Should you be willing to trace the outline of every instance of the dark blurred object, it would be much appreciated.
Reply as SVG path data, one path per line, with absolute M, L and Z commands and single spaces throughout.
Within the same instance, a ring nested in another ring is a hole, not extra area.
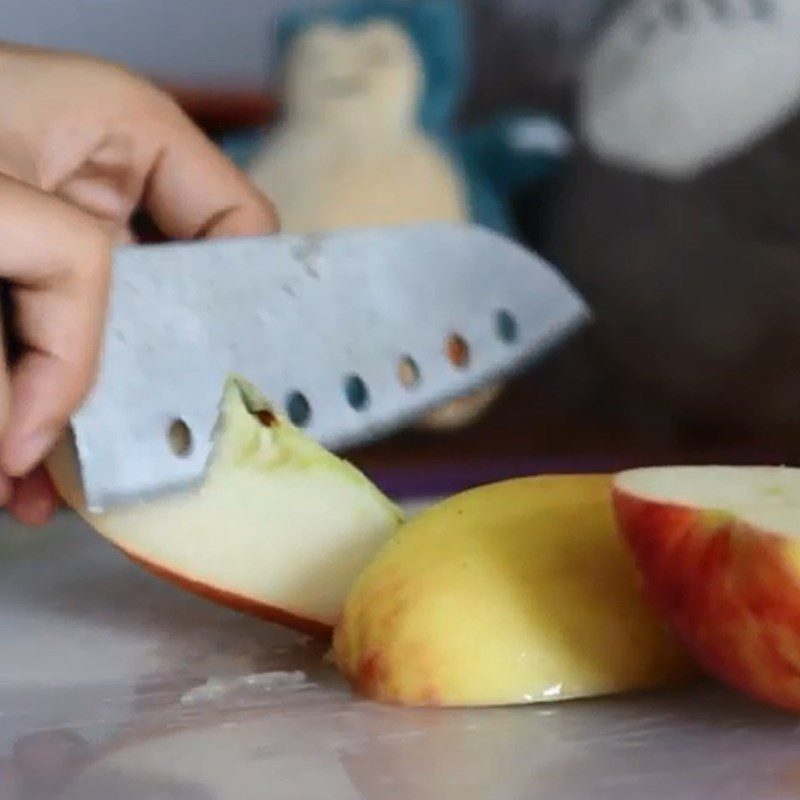
M 536 107 L 554 112 L 564 119 L 571 118 L 574 86 L 585 48 L 593 33 L 620 0 L 463 0 L 471 15 L 473 36 L 471 51 L 473 55 L 471 92 L 465 115 L 470 119 L 482 119 L 500 109 L 511 107 Z
M 595 34 L 625 0 L 464 0 L 470 19 L 472 61 L 470 71 L 470 86 L 462 117 L 469 122 L 479 122 L 503 109 L 535 107 L 551 113 L 568 125 L 573 124 L 576 84 L 586 52 Z M 515 225 L 527 244 L 538 250 L 546 249 L 552 215 L 561 185 L 560 176 L 554 175 L 517 196 L 514 206 Z
M 731 19 L 703 18 L 704 28 L 689 29 L 686 18 L 656 17 L 643 29 L 642 3 L 632 3 L 631 29 L 614 32 L 620 53 L 606 52 L 588 67 L 583 89 L 587 93 L 601 86 L 616 112 L 642 112 L 638 134 L 606 115 L 604 141 L 621 152 L 629 146 L 630 164 L 605 157 L 598 145 L 597 125 L 590 119 L 580 133 L 582 142 L 563 185 L 551 253 L 596 312 L 595 341 L 601 357 L 596 366 L 620 398 L 635 398 L 658 413 L 668 414 L 675 428 L 702 430 L 718 436 L 749 436 L 779 443 L 789 455 L 800 446 L 800 323 L 796 309 L 800 288 L 800 221 L 794 207 L 800 188 L 800 116 L 775 107 L 774 116 L 753 91 L 771 92 L 776 78 L 788 96 L 797 80 L 778 62 L 761 66 L 747 64 L 750 83 L 737 85 L 726 68 L 750 57 L 741 47 L 752 39 L 754 49 L 769 44 L 768 36 L 784 37 L 777 4 L 772 17 L 756 17 L 754 9 L 731 9 Z M 712 87 L 719 97 L 719 116 L 700 95 L 693 86 Z M 680 72 L 689 61 L 697 74 L 694 85 Z M 622 36 L 639 30 L 640 52 Z M 732 35 L 707 38 L 713 23 Z M 659 47 L 658 61 L 647 52 L 650 41 Z M 731 127 L 743 133 L 732 148 Z M 667 3 L 647 6 L 657 12 Z M 592 65 L 606 74 L 593 76 Z M 641 91 L 650 79 L 652 92 Z M 705 9 L 698 3 L 688 13 Z
M 800 441 L 800 321 L 796 310 L 800 290 L 800 218 L 792 211 L 800 188 L 800 119 L 760 142 L 749 153 L 693 180 L 679 183 L 661 181 L 600 163 L 584 150 L 578 156 L 566 181 L 558 240 L 554 247 L 559 264 L 585 295 L 596 313 L 596 333 L 604 358 L 599 366 L 625 381 L 619 391 L 647 395 L 651 403 L 669 410 L 680 422 L 715 428 L 731 428 L 775 438 L 789 436 Z

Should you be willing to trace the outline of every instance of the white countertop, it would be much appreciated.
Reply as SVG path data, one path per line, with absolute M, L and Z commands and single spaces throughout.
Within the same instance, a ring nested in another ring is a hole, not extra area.
M 383 707 L 354 698 L 324 657 L 324 648 L 278 628 L 213 606 L 150 577 L 65 513 L 47 531 L 25 532 L 4 519 L 0 523 L 0 692 L 0 800 L 316 800 L 529 800 L 780 800 L 800 797 L 800 718 L 774 712 L 711 687 L 595 701 L 484 710 L 414 710 Z

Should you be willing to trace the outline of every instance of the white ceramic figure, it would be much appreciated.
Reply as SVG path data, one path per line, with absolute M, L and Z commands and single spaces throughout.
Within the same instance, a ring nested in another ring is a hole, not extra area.
M 464 183 L 447 154 L 421 129 L 417 119 L 424 72 L 414 45 L 401 27 L 387 21 L 374 21 L 348 30 L 324 22 L 302 33 L 291 48 L 286 65 L 284 118 L 265 141 L 250 167 L 251 176 L 276 203 L 285 231 L 302 232 L 427 221 L 463 221 L 469 214 Z

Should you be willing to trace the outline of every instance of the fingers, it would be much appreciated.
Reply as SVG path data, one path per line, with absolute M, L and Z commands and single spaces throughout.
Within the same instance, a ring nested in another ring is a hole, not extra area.
M 167 124 L 158 125 L 158 146 L 144 190 L 144 204 L 163 233 L 174 238 L 230 237 L 242 235 L 257 235 L 273 232 L 278 228 L 277 216 L 273 206 L 251 183 L 177 108 L 173 108 Z
M 19 522 L 31 526 L 41 526 L 48 522 L 58 508 L 59 502 L 57 493 L 44 467 L 40 466 L 27 476 L 15 482 L 7 509 Z
M 0 469 L 14 477 L 22 476 L 36 466 L 52 447 L 73 412 L 80 405 L 94 378 L 107 301 L 111 248 L 109 235 L 95 219 L 64 202 L 5 176 L 0 181 L 0 279 L 10 282 L 14 303 L 14 329 L 22 351 L 10 374 L 10 406 L 4 427 L 0 431 Z
M 4 97 L 3 107 L 12 105 L 14 139 L 3 129 L 0 150 L 0 280 L 9 283 L 13 295 L 15 340 L 23 346 L 9 373 L 0 349 L 0 504 L 13 488 L 12 511 L 32 522 L 50 514 L 52 495 L 38 474 L 11 485 L 9 479 L 26 475 L 41 462 L 83 399 L 94 378 L 106 309 L 112 240 L 132 241 L 126 227 L 132 210 L 142 204 L 167 236 L 181 239 L 264 234 L 278 228 L 274 207 L 165 95 L 123 70 L 81 58 L 26 51 L 7 56 L 2 67 L 25 89 Z

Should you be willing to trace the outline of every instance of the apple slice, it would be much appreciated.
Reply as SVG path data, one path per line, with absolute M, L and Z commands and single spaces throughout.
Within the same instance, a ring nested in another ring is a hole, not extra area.
M 664 467 L 627 471 L 614 478 L 614 503 L 619 524 L 632 549 L 652 602 L 709 672 L 725 682 L 749 694 L 782 707 L 800 711 L 800 470 L 780 467 Z
M 375 700 L 402 705 L 478 706 L 525 703 L 610 694 L 679 682 L 695 672 L 689 658 L 644 601 L 638 587 L 633 561 L 616 529 L 611 504 L 611 476 L 584 476 L 551 476 L 507 481 L 471 490 L 428 509 L 402 527 L 355 583 L 333 641 L 337 665 L 361 693 Z
M 73 443 L 65 439 L 47 464 L 61 496 L 102 535 L 151 571 L 205 597 L 312 634 L 327 634 L 338 619 L 350 584 L 400 523 L 402 513 L 353 466 L 339 459 L 296 429 L 244 381 L 231 379 L 225 388 L 213 454 L 205 481 L 198 489 L 96 515 L 86 511 Z

